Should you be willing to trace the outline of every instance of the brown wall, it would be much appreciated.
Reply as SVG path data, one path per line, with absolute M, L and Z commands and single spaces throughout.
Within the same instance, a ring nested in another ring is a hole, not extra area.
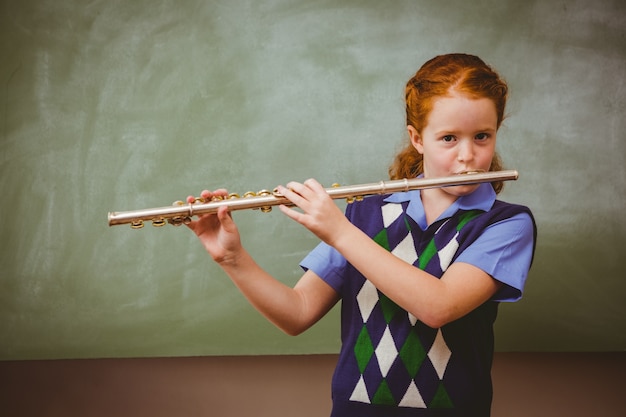
M 58 360 L 54 361 L 0 361 L 0 415 L 22 417 L 79 416 L 83 417 L 194 416 L 244 416 L 267 417 L 296 416 L 300 417 L 327 416 L 330 409 L 329 386 L 336 355 L 313 355 L 308 356 L 207 357 L 187 358 Z M 622 417 L 626 415 L 626 353 L 497 353 L 493 366 L 494 393 L 493 416 L 512 416 Z

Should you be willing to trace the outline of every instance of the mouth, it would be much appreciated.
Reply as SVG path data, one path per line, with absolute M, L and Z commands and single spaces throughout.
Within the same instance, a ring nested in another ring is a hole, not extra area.
M 468 170 L 462 171 L 457 173 L 457 175 L 461 175 L 474 174 L 483 173 L 487 171 L 480 169 L 476 169 L 478 170 Z

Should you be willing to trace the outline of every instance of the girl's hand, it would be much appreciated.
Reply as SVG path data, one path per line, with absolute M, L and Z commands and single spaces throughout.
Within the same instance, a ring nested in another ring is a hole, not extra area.
M 239 232 L 228 210 L 225 206 L 219 208 L 217 213 L 201 215 L 187 225 L 197 236 L 207 251 L 216 262 L 220 264 L 234 262 L 242 249 Z M 209 201 L 215 196 L 226 197 L 228 192 L 224 189 L 212 191 L 203 190 L 200 197 L 205 201 Z M 188 196 L 187 202 L 192 203 L 197 199 L 193 196 Z
M 336 239 L 341 236 L 343 227 L 350 224 L 346 217 L 325 190 L 320 183 L 313 179 L 308 179 L 304 183 L 292 182 L 288 183 L 287 187 L 279 186 L 278 191 L 300 209 L 303 211 L 301 212 L 287 207 L 283 205 L 279 207 L 282 212 L 292 219 L 304 226 L 326 243 L 332 246 Z

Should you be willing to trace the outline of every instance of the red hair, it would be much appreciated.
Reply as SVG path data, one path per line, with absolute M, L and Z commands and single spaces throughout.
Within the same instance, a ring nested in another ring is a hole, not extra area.
M 407 83 L 405 89 L 406 111 L 406 120 L 407 126 L 412 126 L 421 134 L 422 130 L 426 125 L 428 117 L 432 109 L 434 98 L 448 96 L 451 90 L 465 94 L 473 98 L 488 98 L 494 102 L 497 114 L 497 129 L 503 121 L 508 91 L 507 85 L 494 70 L 477 56 L 465 54 L 449 54 L 435 57 L 424 64 Z M 388 170 L 391 179 L 413 178 L 423 173 L 423 157 L 413 146 L 410 142 L 397 154 L 393 163 Z M 491 164 L 490 171 L 502 170 L 502 163 L 496 152 Z M 495 192 L 500 192 L 503 186 L 502 182 L 492 182 Z

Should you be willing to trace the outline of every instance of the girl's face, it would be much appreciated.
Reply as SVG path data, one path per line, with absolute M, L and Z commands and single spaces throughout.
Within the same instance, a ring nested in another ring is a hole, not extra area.
M 422 130 L 420 135 L 413 126 L 407 126 L 412 144 L 423 157 L 424 177 L 440 177 L 460 174 L 470 171 L 488 171 L 495 152 L 497 125 L 497 115 L 495 105 L 492 100 L 485 98 L 475 99 L 454 91 L 450 96 L 445 96 L 434 99 L 432 109 L 428 117 L 426 126 Z M 442 193 L 457 197 L 468 194 L 475 190 L 479 185 L 470 185 L 435 189 Z

